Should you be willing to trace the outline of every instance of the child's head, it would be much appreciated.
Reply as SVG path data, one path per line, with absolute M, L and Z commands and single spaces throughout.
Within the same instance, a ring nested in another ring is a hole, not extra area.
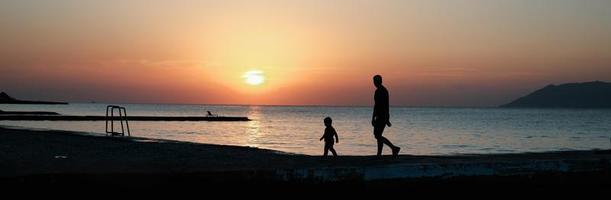
M 332 119 L 330 117 L 326 117 L 325 119 L 324 117 L 324 122 L 325 126 L 331 126 L 332 122 Z

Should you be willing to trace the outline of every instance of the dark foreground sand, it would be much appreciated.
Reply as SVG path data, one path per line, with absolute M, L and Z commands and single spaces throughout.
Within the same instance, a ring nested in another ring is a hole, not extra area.
M 347 156 L 332 158 L 291 154 L 269 150 L 243 147 L 202 144 L 140 138 L 127 138 L 96 136 L 76 132 L 25 130 L 0 127 L 0 183 L 9 188 L 31 188 L 35 187 L 50 188 L 76 188 L 90 190 L 97 188 L 109 188 L 136 191 L 162 188 L 166 190 L 181 190 L 199 188 L 262 188 L 286 191 L 308 189 L 342 188 L 346 190 L 435 190 L 441 188 L 469 188 L 477 185 L 495 188 L 519 187 L 526 188 L 550 189 L 564 186 L 607 189 L 611 183 L 610 169 L 611 163 L 611 152 L 606 150 L 491 155 L 429 156 L 415 156 L 403 155 L 396 158 L 389 157 L 377 158 L 370 156 Z

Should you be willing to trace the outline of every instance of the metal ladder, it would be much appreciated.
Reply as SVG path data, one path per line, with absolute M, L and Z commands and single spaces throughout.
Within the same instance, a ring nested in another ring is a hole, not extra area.
M 114 105 L 108 105 L 106 108 L 106 115 L 105 119 L 106 123 L 106 135 L 115 136 L 125 136 L 125 130 L 123 121 L 125 121 L 125 125 L 127 130 L 127 136 L 131 136 L 125 107 L 118 106 Z M 118 112 L 118 120 L 120 121 L 121 125 L 121 132 L 116 132 L 114 129 L 114 125 L 115 117 L 114 115 L 116 109 Z M 109 127 L 109 123 L 110 125 L 110 130 Z

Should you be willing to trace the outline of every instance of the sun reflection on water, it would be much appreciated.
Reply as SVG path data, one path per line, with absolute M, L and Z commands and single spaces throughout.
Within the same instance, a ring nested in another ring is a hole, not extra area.
M 259 106 L 249 106 L 248 117 L 252 120 L 248 122 L 246 132 L 247 137 L 248 137 L 246 146 L 257 147 L 259 147 L 260 142 L 257 141 L 263 136 L 261 129 L 261 124 L 260 120 L 263 116 L 262 117 L 261 107 Z

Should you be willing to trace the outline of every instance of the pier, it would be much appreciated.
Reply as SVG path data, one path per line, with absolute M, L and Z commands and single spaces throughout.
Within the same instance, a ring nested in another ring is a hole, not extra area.
M 65 115 L 23 115 L 19 114 L 15 115 L 11 114 L 2 114 L 0 117 L 0 121 L 103 121 L 107 120 L 106 116 L 87 116 Z M 248 117 L 220 116 L 126 116 L 127 120 L 132 121 L 251 121 Z M 110 119 L 120 120 L 120 116 L 115 116 Z

